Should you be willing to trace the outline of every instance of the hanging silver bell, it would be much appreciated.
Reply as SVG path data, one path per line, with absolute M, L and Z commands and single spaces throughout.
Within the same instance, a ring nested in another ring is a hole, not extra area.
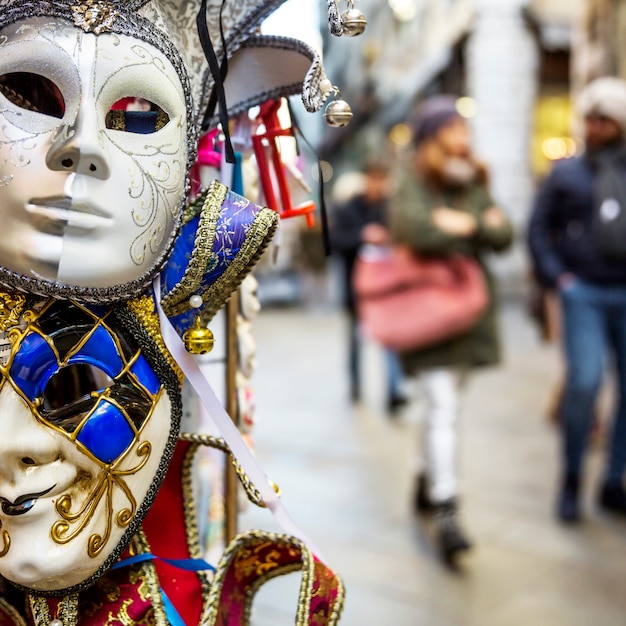
M 343 31 L 343 34 L 352 37 L 360 35 L 364 32 L 367 24 L 367 21 L 363 13 L 359 10 L 355 8 L 351 8 L 341 13 L 341 19 Z
M 324 116 L 328 125 L 332 127 L 341 127 L 346 125 L 351 121 L 353 114 L 350 105 L 345 101 L 340 99 L 331 101 L 326 108 Z

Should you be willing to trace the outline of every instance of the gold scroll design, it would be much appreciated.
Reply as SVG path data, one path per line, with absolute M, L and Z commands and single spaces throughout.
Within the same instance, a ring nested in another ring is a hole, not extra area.
M 115 521 L 119 527 L 124 528 L 131 522 L 137 511 L 137 502 L 126 482 L 125 477 L 134 475 L 144 467 L 150 456 L 152 448 L 150 442 L 142 442 L 137 448 L 136 453 L 141 460 L 135 467 L 125 470 L 118 470 L 108 465 L 100 472 L 97 482 L 83 505 L 76 511 L 72 511 L 72 497 L 67 494 L 62 496 L 56 503 L 56 510 L 62 519 L 54 523 L 51 530 L 52 539 L 59 544 L 64 545 L 72 541 L 81 534 L 91 521 L 103 502 L 106 511 L 104 532 L 100 534 L 95 533 L 89 537 L 87 544 L 88 557 L 94 558 L 100 553 L 110 538 L 112 530 L 114 514 L 113 507 L 113 497 L 116 487 L 122 491 L 128 500 L 128 506 L 121 509 L 115 516 Z
M 8 552 L 10 548 L 11 543 L 9 534 L 6 530 L 2 530 L 2 523 L 0 520 L 0 526 L 2 542 L 2 549 L 0 549 L 0 558 L 4 557 Z

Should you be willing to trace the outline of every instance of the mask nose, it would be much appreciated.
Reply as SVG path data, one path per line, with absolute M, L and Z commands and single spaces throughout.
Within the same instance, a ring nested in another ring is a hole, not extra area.
M 73 126 L 63 128 L 61 134 L 53 143 L 47 155 L 46 160 L 48 168 L 54 171 L 63 171 L 92 177 L 103 181 L 110 177 L 110 169 L 107 155 L 100 143 L 98 136 L 99 132 L 95 112 L 92 116 L 79 113 L 76 122 Z
M 28 446 L 27 442 L 21 442 L 25 445 L 20 445 L 20 449 L 15 448 L 13 451 L 3 451 L 0 463 L 0 478 L 2 481 L 12 485 L 16 485 L 20 483 L 21 479 L 38 471 L 44 470 L 58 459 L 58 454 L 56 450 L 49 449 L 49 450 L 36 449 L 32 446 Z
M 0 419 L 5 430 L 4 436 L 0 438 L 0 482 L 11 485 L 16 485 L 26 476 L 38 471 L 44 471 L 48 466 L 59 458 L 59 449 L 51 433 L 43 426 L 35 421 L 29 409 L 15 391 L 5 385 L 0 393 Z

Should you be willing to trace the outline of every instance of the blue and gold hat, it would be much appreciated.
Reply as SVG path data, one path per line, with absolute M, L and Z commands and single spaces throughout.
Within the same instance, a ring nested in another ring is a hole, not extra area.
M 236 290 L 266 249 L 273 237 L 279 222 L 279 216 L 275 211 L 258 205 L 231 191 L 218 181 L 214 181 L 187 209 L 183 216 L 183 225 L 169 261 L 161 274 L 162 307 L 181 337 L 195 321 L 199 314 L 201 325 L 206 325 Z M 203 305 L 199 313 L 194 309 L 190 300 L 194 296 L 201 296 Z

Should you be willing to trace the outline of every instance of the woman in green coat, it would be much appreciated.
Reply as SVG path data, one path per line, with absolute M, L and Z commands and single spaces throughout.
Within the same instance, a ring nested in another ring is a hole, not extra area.
M 491 296 L 489 307 L 477 324 L 468 332 L 428 347 L 405 353 L 401 357 L 406 374 L 418 375 L 424 387 L 427 403 L 424 425 L 424 469 L 418 476 L 415 503 L 418 511 L 434 510 L 439 547 L 445 560 L 451 564 L 459 552 L 467 550 L 471 545 L 458 525 L 458 494 L 456 466 L 456 454 L 459 386 L 461 375 L 470 368 L 493 365 L 499 362 L 499 345 L 496 318 L 496 300 L 493 281 L 483 261 L 483 253 L 504 251 L 512 242 L 512 227 L 503 212 L 495 206 L 488 191 L 486 168 L 471 155 L 469 130 L 466 121 L 457 113 L 454 97 L 439 96 L 425 101 L 418 114 L 414 137 L 415 150 L 409 167 L 403 176 L 391 206 L 390 226 L 393 243 L 405 245 L 418 254 L 437 257 L 458 254 L 477 259 L 484 272 Z

